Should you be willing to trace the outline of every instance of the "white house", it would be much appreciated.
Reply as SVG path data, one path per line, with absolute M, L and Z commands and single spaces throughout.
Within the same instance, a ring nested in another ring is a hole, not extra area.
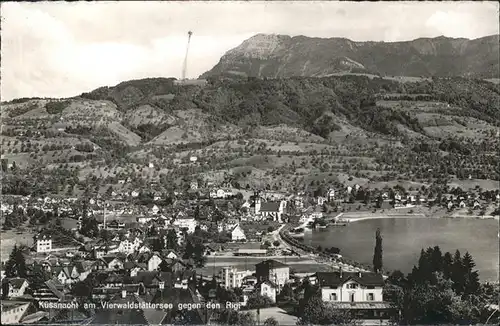
M 54 268 L 54 274 L 61 284 L 71 284 L 76 283 L 80 281 L 79 274 L 75 266 L 65 266 L 63 267 L 59 266 L 59 267 Z
M 191 156 L 189 160 L 191 160 L 189 161 L 193 163 L 197 162 L 198 158 L 195 156 Z
M 151 257 L 147 260 L 148 271 L 154 271 L 158 270 L 159 267 L 162 262 L 162 258 L 157 253 L 153 253 Z
M 276 302 L 276 295 L 278 290 L 278 286 L 274 283 L 268 280 L 264 280 L 264 281 L 257 283 L 256 288 L 258 292 L 260 295 L 269 297 L 272 301 L 272 302 Z
M 116 257 L 110 256 L 105 256 L 101 259 L 106 263 L 107 269 L 113 270 L 114 269 L 123 269 L 124 264 L 123 264 L 122 260 Z
M 328 191 L 326 196 L 328 201 L 331 202 L 335 200 L 335 190 L 332 188 L 331 187 Z
M 361 272 L 351 272 L 347 273 L 341 271 L 337 272 L 320 272 L 316 273 L 316 280 L 321 290 L 321 296 L 323 301 L 330 305 L 332 309 L 354 310 L 365 319 L 376 320 L 380 321 L 389 319 L 390 315 L 394 313 L 393 309 L 389 303 L 383 301 L 383 289 L 384 283 L 383 276 L 380 274 Z
M 145 224 L 149 222 L 153 219 L 151 216 L 141 216 L 137 218 L 138 223 L 143 224 Z
M 244 232 L 240 226 L 238 225 L 237 225 L 232 229 L 231 234 L 231 240 L 233 241 L 237 241 L 246 240 L 246 237 Z
M 234 195 L 233 191 L 231 189 L 227 188 L 220 188 L 218 189 L 212 189 L 210 192 L 210 198 L 217 198 L 222 199 L 230 197 Z
M 178 259 L 178 256 L 174 251 L 170 250 L 165 257 L 169 259 Z
M 26 316 L 28 310 L 32 306 L 32 302 L 10 301 L 2 301 L 1 317 L 1 321 L 3 325 L 10 324 L 17 324 L 21 323 L 22 318 Z
M 35 236 L 34 239 L 36 251 L 38 253 L 48 252 L 52 251 L 52 236 L 46 231 L 42 231 L 42 232 Z
M 317 272 L 316 275 L 318 284 L 321 289 L 321 295 L 324 302 L 383 302 L 383 289 L 384 283 L 383 276 L 380 274 L 363 272 L 340 272 Z
M 247 270 L 245 271 L 239 271 L 234 267 L 223 267 L 219 274 L 221 281 L 221 286 L 227 289 L 232 288 L 238 288 L 242 287 L 245 278 L 252 275 L 252 271 Z
M 128 237 L 130 238 L 126 238 L 119 243 L 118 250 L 120 252 L 128 254 L 132 253 L 139 249 L 141 247 L 142 241 L 137 237 Z
M 183 216 L 179 216 L 173 221 L 173 225 L 178 227 L 181 229 L 186 229 L 188 234 L 194 233 L 197 223 L 197 222 L 193 217 Z
M 5 279 L 2 283 L 2 295 L 4 290 L 7 298 L 13 298 L 20 297 L 24 295 L 27 288 L 28 288 L 29 284 L 27 280 L 23 278 L 13 278 L 9 279 Z
M 131 196 L 134 197 L 138 197 L 139 196 L 139 192 L 135 190 L 131 192 Z

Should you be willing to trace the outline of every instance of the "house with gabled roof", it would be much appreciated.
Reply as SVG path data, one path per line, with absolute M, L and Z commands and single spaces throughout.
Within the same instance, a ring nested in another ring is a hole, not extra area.
M 323 301 L 331 304 L 333 309 L 345 309 L 357 312 L 364 319 L 374 319 L 381 320 L 388 319 L 393 312 L 391 305 L 383 300 L 383 294 L 384 280 L 381 274 L 369 272 L 344 272 L 341 270 L 337 272 L 317 272 L 315 275 L 317 283 L 321 290 L 321 296 Z
M 32 302 L 21 301 L 7 300 L 1 300 L 1 320 L 3 325 L 10 324 L 21 324 L 22 319 L 32 312 L 30 311 L 35 309 Z
M 255 210 L 255 214 L 264 218 L 271 218 L 275 221 L 282 222 L 281 218 L 283 213 L 286 206 L 286 201 L 273 202 L 269 201 L 270 202 L 264 202 L 258 197 L 257 197 L 254 204 Z
M 123 269 L 124 260 L 119 257 L 112 255 L 108 255 L 110 256 L 104 256 L 100 259 L 105 262 L 106 268 L 106 269 L 110 270 L 114 270 Z
M 230 232 L 231 234 L 231 240 L 234 241 L 239 241 L 246 240 L 246 238 L 245 234 L 243 230 L 238 223 Z
M 370 301 L 377 302 L 383 302 L 383 295 L 382 295 L 384 283 L 382 275 L 380 274 L 368 272 L 346 272 L 341 271 L 337 272 L 316 272 L 317 282 L 321 289 L 322 297 L 323 301 L 328 302 L 332 301 L 347 302 L 366 302 Z
M 20 297 L 25 295 L 25 292 L 29 285 L 28 281 L 24 278 L 7 278 L 2 280 L 2 295 L 3 295 L 7 298 L 13 298 Z

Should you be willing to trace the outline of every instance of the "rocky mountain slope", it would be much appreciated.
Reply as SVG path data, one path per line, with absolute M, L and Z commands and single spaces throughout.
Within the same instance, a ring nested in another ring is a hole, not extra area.
M 389 76 L 462 76 L 484 78 L 499 78 L 499 35 L 485 37 L 472 40 L 461 38 L 456 39 L 447 37 L 423 38 L 405 42 L 357 42 L 342 38 L 313 38 L 302 36 L 295 36 L 258 34 L 245 41 L 239 46 L 227 52 L 211 70 L 203 74 L 201 78 L 220 75 L 233 76 L 270 77 L 312 76 L 317 77 L 344 72 L 365 72 Z

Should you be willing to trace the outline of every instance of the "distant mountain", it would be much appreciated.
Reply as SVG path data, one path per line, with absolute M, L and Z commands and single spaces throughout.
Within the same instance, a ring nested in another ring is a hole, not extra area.
M 346 72 L 355 72 L 379 74 L 389 76 L 455 76 L 485 78 L 500 78 L 499 65 L 499 34 L 471 40 L 463 38 L 448 38 L 443 36 L 435 38 L 420 38 L 412 41 L 398 42 L 357 42 L 342 38 L 314 38 L 302 36 L 295 36 L 258 34 L 246 40 L 242 44 L 223 55 L 218 64 L 199 77 L 204 78 L 218 75 L 252 77 L 267 77 L 271 78 L 296 76 L 319 77 Z

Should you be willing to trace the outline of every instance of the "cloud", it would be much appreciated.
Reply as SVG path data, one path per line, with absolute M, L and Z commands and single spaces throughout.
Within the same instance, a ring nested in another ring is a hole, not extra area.
M 187 74 L 191 79 L 212 68 L 224 53 L 258 32 L 323 37 L 344 37 L 359 41 L 399 41 L 425 37 L 445 36 L 474 38 L 498 33 L 498 3 L 429 3 L 425 2 L 387 3 L 325 2 L 205 2 L 74 2 L 2 3 L 2 37 L 1 100 L 27 96 L 68 97 L 105 85 L 113 85 L 128 79 L 161 76 L 180 77 L 187 40 L 187 31 L 194 31 L 190 49 Z

